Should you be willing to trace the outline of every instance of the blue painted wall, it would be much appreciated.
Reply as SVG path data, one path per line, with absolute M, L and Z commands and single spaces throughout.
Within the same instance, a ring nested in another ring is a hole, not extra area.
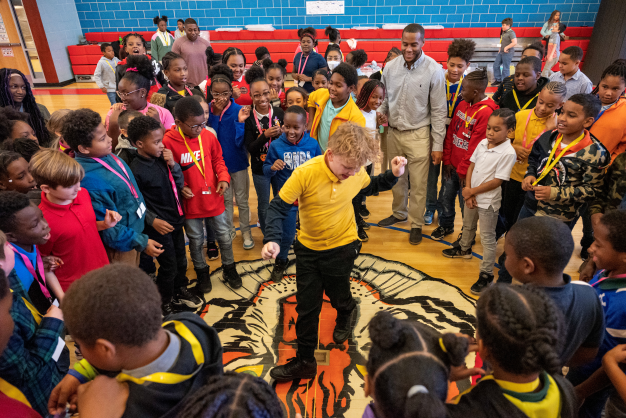
M 155 29 L 151 19 L 158 14 L 168 16 L 171 20 L 170 28 L 174 28 L 176 19 L 194 17 L 203 29 L 254 24 L 271 24 L 277 29 L 292 29 L 308 25 L 320 28 L 330 24 L 339 27 L 351 27 L 361 25 L 376 25 L 380 27 L 383 23 L 401 23 L 440 24 L 446 27 L 495 27 L 506 17 L 513 17 L 515 26 L 541 26 L 555 8 L 562 12 L 562 21 L 571 26 L 593 26 L 601 0 L 345 0 L 345 15 L 306 16 L 305 0 L 251 0 L 169 1 L 75 0 L 79 18 L 84 32 L 105 31 L 142 30 L 146 31 Z

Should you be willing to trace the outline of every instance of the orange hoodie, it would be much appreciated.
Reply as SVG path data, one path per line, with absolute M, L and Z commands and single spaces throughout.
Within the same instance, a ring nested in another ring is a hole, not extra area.
M 621 97 L 615 104 L 605 111 L 597 121 L 591 127 L 590 131 L 607 149 L 611 155 L 611 163 L 620 154 L 626 150 L 626 97 Z

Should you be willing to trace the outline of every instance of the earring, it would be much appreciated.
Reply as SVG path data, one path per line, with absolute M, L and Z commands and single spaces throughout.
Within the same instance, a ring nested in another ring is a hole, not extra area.
M 11 183 L 14 181 L 11 179 L 9 179 L 8 182 Z

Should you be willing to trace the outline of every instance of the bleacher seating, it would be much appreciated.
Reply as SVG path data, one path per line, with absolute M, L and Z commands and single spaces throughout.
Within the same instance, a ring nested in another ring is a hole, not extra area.
M 262 45 L 267 47 L 273 60 L 286 59 L 288 63 L 287 71 L 291 72 L 293 67 L 292 63 L 298 39 L 296 30 L 254 31 L 243 30 L 238 32 L 222 31 L 210 31 L 210 37 L 214 50 L 221 53 L 230 46 L 239 47 L 245 54 L 247 63 L 251 64 L 256 59 L 254 52 L 257 47 Z M 426 29 L 426 43 L 423 50 L 431 57 L 445 66 L 448 45 L 455 38 L 494 38 L 492 44 L 496 44 L 501 30 L 496 28 L 460 28 Z M 358 41 L 357 48 L 365 50 L 368 54 L 368 61 L 383 62 L 388 52 L 393 46 L 400 47 L 401 30 L 392 30 L 376 29 L 370 30 L 340 29 L 342 39 L 354 38 Z M 97 63 L 102 55 L 98 45 L 78 45 L 68 47 L 72 68 L 75 75 L 93 74 Z M 586 54 L 593 27 L 570 27 L 564 32 L 571 38 L 588 38 L 586 39 L 572 39 L 561 42 L 561 50 L 574 45 L 580 46 Z M 86 40 L 93 43 L 114 42 L 129 32 L 91 32 L 85 34 Z M 518 38 L 541 38 L 539 27 L 518 27 L 514 29 Z M 326 50 L 329 41 L 319 40 L 318 50 L 322 55 Z M 154 32 L 140 32 L 148 42 Z M 350 50 L 344 41 L 341 48 L 345 55 Z

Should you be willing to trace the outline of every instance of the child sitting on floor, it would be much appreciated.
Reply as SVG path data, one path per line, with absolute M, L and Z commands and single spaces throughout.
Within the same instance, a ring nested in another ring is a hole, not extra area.
M 129 394 L 123 417 L 149 417 L 176 416 L 182 407 L 182 401 L 200 389 L 209 377 L 223 374 L 222 348 L 216 331 L 197 315 L 188 312 L 170 315 L 162 323 L 161 300 L 157 287 L 149 276 L 138 268 L 125 265 L 111 265 L 88 273 L 70 288 L 61 306 L 65 315 L 67 326 L 76 342 L 80 344 L 84 359 L 75 366 L 54 391 L 49 402 L 49 413 L 56 414 L 66 410 L 65 396 L 75 393 L 79 385 L 91 380 L 102 371 L 129 385 Z
M 493 280 L 493 270 L 496 253 L 496 226 L 501 200 L 501 185 L 504 181 L 508 181 L 512 168 L 515 163 L 515 152 L 508 138 L 514 131 L 516 123 L 514 113 L 508 109 L 498 109 L 493 112 L 488 120 L 486 138 L 481 141 L 472 154 L 464 187 L 462 193 L 466 206 L 464 215 L 462 236 L 459 245 L 442 251 L 444 256 L 452 258 L 462 257 L 470 259 L 472 255 L 471 246 L 476 234 L 477 225 L 479 220 L 481 224 L 480 235 L 484 253 L 480 268 L 479 278 L 470 289 L 473 294 L 480 294 Z

